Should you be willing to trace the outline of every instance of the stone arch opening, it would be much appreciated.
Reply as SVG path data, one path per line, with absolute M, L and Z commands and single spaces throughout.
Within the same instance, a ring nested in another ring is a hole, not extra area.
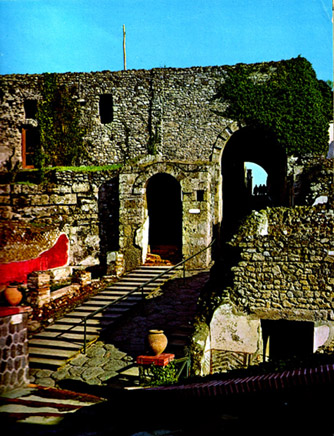
M 283 206 L 288 205 L 286 176 L 287 172 L 287 158 L 285 152 L 278 142 L 274 134 L 263 128 L 245 127 L 232 134 L 225 146 L 222 156 L 223 200 L 223 217 L 222 234 L 224 239 L 228 239 L 236 231 L 241 219 L 247 215 L 253 210 L 258 210 L 270 206 Z M 263 168 L 268 174 L 266 186 L 264 188 L 263 196 L 254 195 L 253 191 L 249 189 L 249 175 L 245 168 L 245 162 L 251 162 L 256 164 Z
M 149 179 L 146 190 L 147 207 L 149 219 L 148 239 L 149 249 L 152 254 L 160 255 L 162 259 L 167 259 L 174 263 L 179 261 L 182 257 L 182 204 L 180 183 L 171 175 L 164 173 L 158 173 Z

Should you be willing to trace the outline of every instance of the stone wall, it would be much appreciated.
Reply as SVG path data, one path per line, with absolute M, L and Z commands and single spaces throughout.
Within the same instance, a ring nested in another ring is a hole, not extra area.
M 236 305 L 244 310 L 257 314 L 261 318 L 280 318 L 300 320 L 334 320 L 334 210 L 325 205 L 320 205 L 313 207 L 275 208 L 253 213 L 237 235 L 233 239 L 230 245 L 240 250 L 240 261 L 232 268 L 233 284 L 230 294 Z
M 318 191 L 316 195 L 327 193 L 326 202 L 308 206 L 267 208 L 260 211 L 254 211 L 246 218 L 236 234 L 222 249 L 221 256 L 212 271 L 212 281 L 202 294 L 200 317 L 193 336 L 192 351 L 195 372 L 202 375 L 256 364 L 270 357 L 267 339 L 264 338 L 262 322 L 268 322 L 275 330 L 275 321 L 288 323 L 291 332 L 303 324 L 313 331 L 313 353 L 320 349 L 332 349 L 334 334 L 334 228 L 333 191 L 328 185 L 325 191 Z M 282 332 L 282 342 L 287 341 L 291 347 L 297 337 L 287 338 Z M 308 336 L 307 348 L 311 346 L 312 337 Z
M 74 97 L 80 106 L 82 123 L 87 132 L 85 142 L 89 157 L 82 160 L 83 164 L 101 165 L 125 161 L 154 152 L 168 159 L 195 160 L 209 160 L 220 137 L 232 122 L 215 113 L 221 106 L 213 98 L 227 73 L 227 67 L 196 67 L 198 68 L 176 69 L 131 70 L 116 72 L 72 73 L 58 74 L 59 83 L 74 89 Z M 22 161 L 21 150 L 21 133 L 23 128 L 37 126 L 37 120 L 25 117 L 24 103 L 28 100 L 42 101 L 43 75 L 5 75 L 0 77 L 2 92 L 0 110 L 0 141 L 2 145 L 0 160 L 3 170 L 11 158 L 12 167 L 17 161 Z M 100 95 L 111 95 L 112 105 L 110 122 L 101 123 L 100 102 Z
M 217 191 L 220 186 L 216 179 L 216 167 L 211 164 L 198 163 L 197 165 L 183 162 L 166 162 L 160 159 L 151 157 L 138 162 L 135 166 L 129 165 L 123 169 L 120 178 L 120 250 L 125 254 L 127 269 L 136 266 L 145 260 L 145 256 L 147 252 L 148 236 L 148 213 L 146 199 L 146 186 L 152 176 L 162 173 L 167 174 L 175 178 L 180 184 L 182 195 L 182 253 L 184 257 L 189 257 L 209 245 L 213 237 L 213 223 L 217 223 L 219 219 L 217 215 Z M 207 267 L 211 261 L 211 251 L 206 251 L 187 264 L 187 268 L 200 268 Z M 203 191 L 203 198 L 197 199 L 197 190 Z
M 108 171 L 95 173 L 83 173 L 68 171 L 54 173 L 49 183 L 38 184 L 15 184 L 1 185 L 2 193 L 0 197 L 0 212 L 3 220 L 23 221 L 38 226 L 44 225 L 56 233 L 62 232 L 66 234 L 69 240 L 69 264 L 87 266 L 98 265 L 101 258 L 106 257 L 106 252 L 115 247 L 118 242 L 118 206 L 117 197 L 118 183 L 117 174 Z
M 148 248 L 148 213 L 146 197 L 146 187 L 151 177 L 160 173 L 168 174 L 176 179 L 180 184 L 182 195 L 182 253 L 184 257 L 189 257 L 209 245 L 212 240 L 214 227 L 219 225 L 220 216 L 221 178 L 219 167 L 210 163 L 167 162 L 161 158 L 149 156 L 117 171 L 82 172 L 70 171 L 53 171 L 49 173 L 45 182 L 41 184 L 10 184 L 1 186 L 0 203 L 0 211 L 3 222 L 26 222 L 31 227 L 45 226 L 46 235 L 64 233 L 69 241 L 68 265 L 85 267 L 100 266 L 108 273 L 119 275 L 126 270 L 134 268 L 145 261 Z M 211 251 L 205 251 L 186 265 L 190 268 L 199 268 L 208 266 L 211 261 Z M 31 252 L 26 247 L 19 244 L 14 251 L 12 241 L 7 251 L 13 256 L 9 261 L 25 260 L 24 254 L 18 252 L 19 246 L 26 255 Z M 47 248 L 44 242 L 41 246 L 41 252 Z M 36 249 L 32 252 L 39 255 Z
M 0 359 L 1 363 L 0 374 L 0 394 L 9 390 L 14 389 L 29 383 L 28 337 L 27 330 L 27 323 L 29 308 L 3 308 L 0 309 Z

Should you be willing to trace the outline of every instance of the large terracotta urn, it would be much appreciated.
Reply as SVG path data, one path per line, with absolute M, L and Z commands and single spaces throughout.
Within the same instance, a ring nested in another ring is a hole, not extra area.
M 156 356 L 160 355 L 166 348 L 168 343 L 167 338 L 164 333 L 163 330 L 149 330 L 148 338 L 148 342 L 151 349 Z
M 22 293 L 19 291 L 18 286 L 13 284 L 9 284 L 6 288 L 4 292 L 4 294 L 5 298 L 10 306 L 17 306 L 21 301 L 23 297 Z

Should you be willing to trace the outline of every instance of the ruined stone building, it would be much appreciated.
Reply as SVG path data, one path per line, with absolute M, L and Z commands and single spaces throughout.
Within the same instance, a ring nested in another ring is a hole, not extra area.
M 216 244 L 187 263 L 189 269 L 205 268 L 222 261 L 224 243 L 234 235 L 229 244 L 229 279 L 218 282 L 211 300 L 212 306 L 206 321 L 205 339 L 197 351 L 202 373 L 221 369 L 226 363 L 238 365 L 246 358 L 252 360 L 267 352 L 267 338 L 272 337 L 273 355 L 281 349 L 276 329 L 268 321 L 288 321 L 280 328 L 297 343 L 300 327 L 305 338 L 305 348 L 314 350 L 333 339 L 334 295 L 333 187 L 331 180 L 332 160 L 324 159 L 317 182 L 311 181 L 306 195 L 302 185 L 306 162 L 287 154 L 276 138 L 263 128 L 254 128 L 221 116 L 225 103 L 215 97 L 230 68 L 218 66 L 180 69 L 169 68 L 133 71 L 57 74 L 58 86 L 69 91 L 84 129 L 83 148 L 76 163 L 86 168 L 65 170 L 46 168 L 42 183 L 25 183 L 18 168 L 30 169 L 31 178 L 40 172 L 34 169 L 34 158 L 40 139 L 38 108 L 44 100 L 43 87 L 49 75 L 10 75 L 1 77 L 0 163 L 3 177 L 0 207 L 2 223 L 26 223 L 31 226 L 45 226 L 36 244 L 31 244 L 30 260 L 53 248 L 52 257 L 44 256 L 35 269 L 85 267 L 119 275 L 145 262 L 148 251 L 173 255 L 178 261 L 206 248 L 214 239 Z M 245 174 L 245 162 L 255 162 L 268 173 L 267 192 L 263 198 L 254 198 L 250 189 L 250 174 Z M 2 284 L 13 279 L 13 271 L 7 268 L 11 262 L 29 260 L 3 244 Z M 255 209 L 262 211 L 253 213 L 238 233 L 237 222 Z M 269 73 L 259 69 L 257 73 L 265 78 Z M 275 63 L 271 63 L 268 70 L 275 69 Z M 103 168 L 92 170 L 88 165 Z

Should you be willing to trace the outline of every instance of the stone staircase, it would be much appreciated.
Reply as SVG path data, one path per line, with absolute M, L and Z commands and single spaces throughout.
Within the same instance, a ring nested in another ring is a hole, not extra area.
M 143 285 L 155 277 L 169 269 L 170 266 L 159 265 L 161 266 L 143 266 L 122 277 L 118 282 L 109 286 L 58 320 L 43 331 L 36 334 L 29 340 L 29 363 L 31 368 L 46 368 L 55 369 L 63 364 L 83 348 L 84 336 L 84 328 L 83 323 L 80 323 L 83 317 L 88 315 L 121 298 L 122 300 L 95 315 L 93 318 L 87 320 L 87 342 L 92 342 L 98 338 L 102 329 L 111 325 L 137 304 L 142 301 L 142 294 L 139 290 L 131 294 L 129 293 L 139 286 Z M 143 291 L 144 295 L 148 295 L 160 286 L 174 275 L 176 271 L 172 271 L 151 283 L 144 286 Z

